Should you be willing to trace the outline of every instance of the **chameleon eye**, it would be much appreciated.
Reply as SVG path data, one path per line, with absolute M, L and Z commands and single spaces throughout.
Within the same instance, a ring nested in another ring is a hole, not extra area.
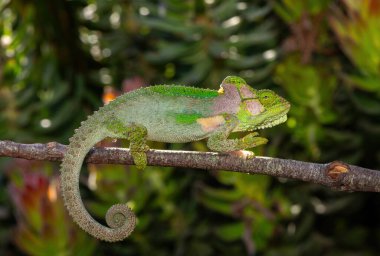
M 260 97 L 260 102 L 266 105 L 271 104 L 274 100 L 273 93 L 269 91 L 262 91 L 260 94 L 259 99 Z

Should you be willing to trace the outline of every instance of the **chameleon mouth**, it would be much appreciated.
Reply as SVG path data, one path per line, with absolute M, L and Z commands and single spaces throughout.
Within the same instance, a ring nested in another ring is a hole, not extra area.
M 287 119 L 287 117 L 286 112 L 285 114 L 275 120 L 271 122 L 262 124 L 256 127 L 256 129 L 263 129 L 270 128 L 277 125 L 282 123 L 286 121 Z

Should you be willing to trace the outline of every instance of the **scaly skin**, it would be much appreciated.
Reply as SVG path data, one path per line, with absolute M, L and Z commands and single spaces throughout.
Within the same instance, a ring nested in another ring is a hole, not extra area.
M 147 164 L 146 152 L 149 148 L 146 144 L 147 140 L 175 143 L 189 142 L 208 138 L 207 146 L 213 151 L 234 153 L 237 151 L 258 146 L 267 143 L 267 138 L 257 137 L 258 132 L 252 132 L 240 139 L 227 139 L 232 132 L 251 131 L 271 127 L 286 121 L 286 115 L 291 105 L 287 101 L 269 90 L 256 90 L 248 86 L 244 80 L 238 77 L 228 77 L 223 80 L 220 91 L 180 86 L 168 86 L 164 85 L 148 87 L 124 94 L 100 109 L 87 119 L 75 133 L 71 139 L 61 167 L 61 185 L 64 201 L 69 213 L 80 227 L 90 234 L 99 239 L 111 242 L 123 240 L 134 230 L 136 218 L 133 212 L 124 204 L 118 204 L 111 207 L 106 214 L 106 221 L 109 227 L 104 226 L 95 221 L 86 210 L 81 199 L 79 191 L 79 178 L 81 166 L 86 155 L 93 145 L 107 137 L 126 139 L 130 140 L 130 150 L 135 163 L 139 169 L 144 169 Z

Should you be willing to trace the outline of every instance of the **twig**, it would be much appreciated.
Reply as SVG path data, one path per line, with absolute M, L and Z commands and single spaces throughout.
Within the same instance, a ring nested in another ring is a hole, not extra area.
M 321 164 L 298 161 L 294 160 L 265 157 L 256 157 L 252 159 L 246 160 L 227 154 L 208 152 L 178 151 L 165 150 L 151 150 L 147 153 L 149 165 L 156 166 L 188 167 L 202 169 L 227 170 L 237 172 L 252 174 L 264 174 L 278 177 L 295 179 L 323 185 L 336 189 L 344 191 L 357 191 L 380 192 L 380 172 L 378 171 L 347 164 L 337 161 L 326 164 Z M 51 142 L 46 144 L 22 144 L 9 141 L 0 141 L 0 156 L 6 157 L 21 158 L 32 160 L 60 161 L 63 157 L 67 146 L 55 142 Z M 86 159 L 86 163 L 109 164 L 134 164 L 128 149 L 120 148 L 93 148 L 89 153 Z

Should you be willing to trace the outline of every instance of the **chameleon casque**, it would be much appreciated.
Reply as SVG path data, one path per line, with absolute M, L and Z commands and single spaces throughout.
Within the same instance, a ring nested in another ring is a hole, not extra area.
M 247 85 L 241 77 L 228 76 L 223 80 L 219 91 L 174 85 L 160 85 L 142 88 L 122 95 L 100 109 L 83 122 L 72 137 L 61 166 L 61 188 L 65 204 L 69 213 L 77 224 L 84 230 L 96 238 L 111 242 L 120 241 L 130 235 L 136 224 L 136 218 L 131 209 L 124 204 L 113 205 L 107 212 L 106 217 L 107 227 L 94 220 L 85 208 L 81 199 L 79 189 L 79 177 L 82 164 L 87 153 L 96 143 L 107 137 L 126 139 L 130 141 L 130 151 L 135 163 L 139 169 L 144 169 L 147 164 L 146 152 L 149 148 L 146 144 L 147 140 L 172 143 L 181 143 L 195 141 L 208 138 L 207 146 L 213 151 L 222 152 L 232 152 L 254 147 L 267 143 L 267 139 L 259 136 L 255 130 L 272 127 L 286 121 L 290 105 L 287 101 L 270 90 L 256 90 Z M 236 139 L 228 139 L 231 132 L 251 132 L 242 138 Z

